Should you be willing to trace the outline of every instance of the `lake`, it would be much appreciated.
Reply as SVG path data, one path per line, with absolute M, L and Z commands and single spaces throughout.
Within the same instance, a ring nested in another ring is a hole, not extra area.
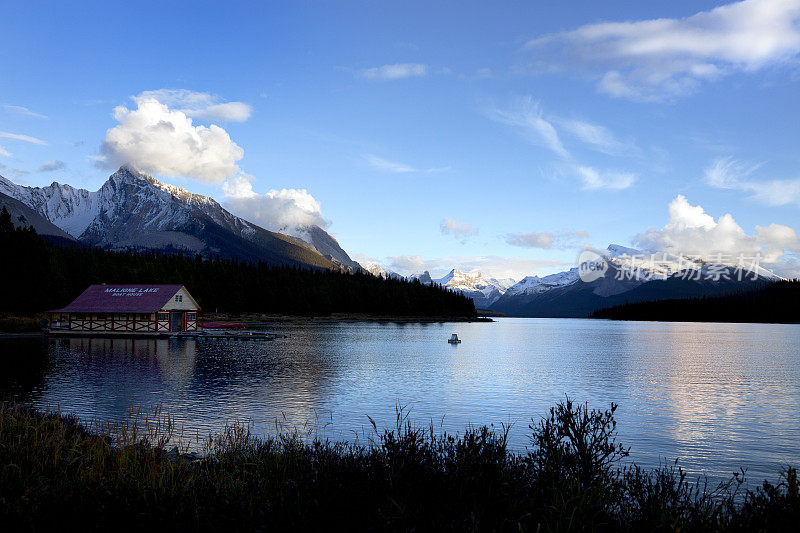
M 620 437 L 638 463 L 649 466 L 677 458 L 692 473 L 703 472 L 718 480 L 745 466 L 751 482 L 775 478 L 782 465 L 800 463 L 800 325 L 618 322 L 594 320 L 504 318 L 492 323 L 411 324 L 353 323 L 269 324 L 266 329 L 289 336 L 275 341 L 218 341 L 203 339 L 100 339 L 78 338 L 0 339 L 0 387 L 15 392 L 24 404 L 43 410 L 59 410 L 87 420 L 123 419 L 134 409 L 160 405 L 190 434 L 205 436 L 234 421 L 247 421 L 258 434 L 274 433 L 277 428 L 295 428 L 309 435 L 366 442 L 372 430 L 367 414 L 381 427 L 393 427 L 397 405 L 403 406 L 415 423 L 460 433 L 468 425 L 511 424 L 510 447 L 523 451 L 528 444 L 528 424 L 566 396 L 602 409 L 618 402 L 617 418 Z M 445 342 L 453 331 L 464 341 L 457 346 Z

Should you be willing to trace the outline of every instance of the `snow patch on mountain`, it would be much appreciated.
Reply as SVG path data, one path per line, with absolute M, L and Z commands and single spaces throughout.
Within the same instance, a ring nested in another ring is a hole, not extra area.
M 320 260 L 312 259 L 314 263 L 335 264 L 346 270 L 354 271 L 360 268 L 327 232 L 316 226 L 303 229 L 303 239 L 270 232 L 232 214 L 211 198 L 191 192 L 183 188 L 163 183 L 129 166 L 122 166 L 97 191 L 91 192 L 55 182 L 47 187 L 30 187 L 18 185 L 0 177 L 0 191 L 30 207 L 53 224 L 75 238 L 87 243 L 115 248 L 162 248 L 170 246 L 194 252 L 207 251 L 214 254 L 216 247 L 205 251 L 205 243 L 197 237 L 198 232 L 215 224 L 258 246 L 262 246 L 267 233 L 307 250 L 318 256 Z
M 763 267 L 751 258 L 732 256 L 720 256 L 716 261 L 700 258 L 695 256 L 677 255 L 664 252 L 646 252 L 613 244 L 608 246 L 606 253 L 602 254 L 606 261 L 622 272 L 630 279 L 650 280 L 655 279 L 666 279 L 678 273 L 689 271 L 697 272 L 700 277 L 714 277 L 724 268 L 738 268 L 752 273 L 761 278 L 772 280 L 783 279 L 771 271 Z
M 549 275 L 541 277 L 537 276 L 529 276 L 509 288 L 506 292 L 509 296 L 513 295 L 530 294 L 539 294 L 553 289 L 570 285 L 578 281 L 579 277 L 577 268 L 573 268 L 568 271 Z
M 433 278 L 428 271 L 413 274 L 407 278 L 411 280 L 417 279 L 423 284 L 436 284 L 461 293 L 473 299 L 477 308 L 486 308 L 498 300 L 515 281 L 509 278 L 504 279 L 486 278 L 480 271 L 464 272 L 455 268 L 441 278 Z

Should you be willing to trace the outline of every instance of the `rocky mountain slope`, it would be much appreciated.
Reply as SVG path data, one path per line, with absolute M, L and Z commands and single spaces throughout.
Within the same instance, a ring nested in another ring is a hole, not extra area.
M 515 281 L 511 279 L 504 279 L 486 278 L 479 272 L 467 273 L 453 268 L 449 273 L 441 278 L 432 278 L 428 271 L 411 275 L 408 279 L 418 279 L 423 283 L 429 284 L 433 283 L 445 286 L 455 291 L 460 292 L 473 299 L 476 308 L 487 309 L 499 299 Z
M 781 278 L 760 266 L 738 270 L 731 266 L 713 264 L 689 258 L 660 254 L 654 257 L 636 250 L 611 244 L 600 256 L 607 266 L 605 274 L 597 279 L 586 281 L 582 280 L 577 267 L 568 271 L 542 277 L 535 276 L 527 277 L 511 287 L 490 306 L 491 310 L 515 316 L 546 317 L 586 317 L 595 310 L 625 303 L 666 299 L 717 295 L 754 288 L 765 281 L 774 281 Z
M 4 206 L 11 216 L 12 221 L 16 227 L 33 227 L 39 235 L 69 240 L 75 239 L 70 235 L 50 222 L 30 207 L 16 199 L 0 192 L 0 211 Z
M 162 183 L 148 175 L 124 166 L 113 174 L 99 190 L 92 192 L 57 183 L 44 187 L 28 187 L 17 185 L 0 176 L 0 192 L 26 205 L 45 220 L 80 242 L 115 249 L 181 250 L 185 252 L 264 261 L 274 264 L 353 269 L 357 265 L 322 228 L 309 229 L 325 251 L 321 252 L 311 243 L 298 238 L 269 231 L 231 214 L 211 198 L 191 193 L 185 189 Z

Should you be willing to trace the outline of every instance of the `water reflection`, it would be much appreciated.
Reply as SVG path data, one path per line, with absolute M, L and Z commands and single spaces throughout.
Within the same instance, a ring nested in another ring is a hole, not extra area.
M 95 339 L 0 340 L 0 387 L 39 409 L 60 409 L 84 418 L 117 419 L 127 416 L 131 408 L 161 404 L 186 430 L 203 435 L 219 430 L 227 421 L 248 420 L 257 432 L 270 433 L 278 425 L 336 439 L 351 439 L 369 430 L 368 414 L 381 426 L 392 426 L 398 403 L 411 410 L 413 421 L 457 432 L 469 424 L 512 423 L 511 446 L 521 450 L 527 445 L 528 423 L 566 395 L 600 408 L 617 401 L 620 434 L 638 462 L 651 465 L 662 459 L 680 457 L 690 470 L 724 476 L 742 466 L 749 467 L 753 478 L 774 477 L 779 463 L 800 463 L 800 327 L 787 325 L 621 323 L 587 320 L 505 319 L 493 324 L 401 324 L 384 323 L 272 324 L 269 329 L 290 336 L 273 342 L 225 342 L 209 340 Z M 446 340 L 454 330 L 464 342 L 450 346 Z

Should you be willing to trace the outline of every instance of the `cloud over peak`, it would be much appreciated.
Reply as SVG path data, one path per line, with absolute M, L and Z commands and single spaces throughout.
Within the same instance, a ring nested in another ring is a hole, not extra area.
M 755 226 L 756 233 L 750 236 L 738 225 L 730 214 L 724 214 L 716 220 L 699 205 L 693 205 L 682 195 L 678 195 L 669 205 L 669 220 L 662 229 L 649 228 L 645 233 L 637 235 L 633 240 L 636 245 L 651 252 L 664 252 L 687 255 L 697 255 L 707 260 L 719 261 L 719 254 L 728 255 L 726 263 L 735 262 L 738 256 L 742 254 L 748 256 L 759 254 L 765 263 L 778 263 L 786 252 L 800 250 L 800 240 L 795 230 L 787 226 L 773 223 L 766 226 Z
M 253 177 L 245 174 L 240 175 L 223 183 L 223 191 L 225 198 L 223 204 L 229 211 L 268 230 L 289 234 L 298 237 L 303 237 L 303 228 L 315 225 L 326 229 L 330 224 L 323 216 L 321 205 L 306 189 L 291 189 L 271 190 L 264 194 L 259 194 L 253 191 L 252 184 Z
M 233 177 L 240 171 L 237 163 L 243 156 L 244 152 L 230 137 L 224 129 L 214 124 L 208 126 L 194 125 L 192 120 L 184 111 L 170 109 L 168 105 L 151 96 L 134 97 L 136 108 L 132 110 L 120 105 L 114 109 L 114 118 L 120 123 L 107 131 L 105 139 L 101 146 L 104 167 L 115 167 L 127 162 L 146 172 L 170 176 L 190 177 L 206 183 L 220 184 L 225 180 Z

